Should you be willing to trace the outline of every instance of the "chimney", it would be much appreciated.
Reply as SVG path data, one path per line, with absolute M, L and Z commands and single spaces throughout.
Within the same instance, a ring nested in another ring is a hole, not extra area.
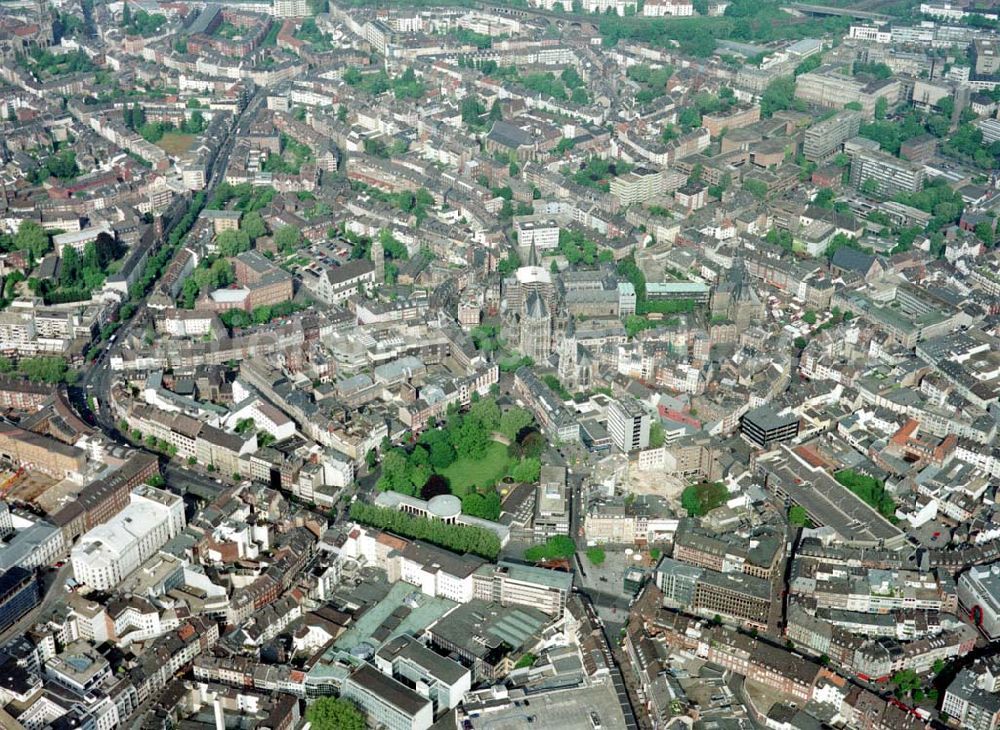
M 218 694 L 214 700 L 214 708 L 215 726 L 216 730 L 226 730 L 226 724 L 221 699 Z

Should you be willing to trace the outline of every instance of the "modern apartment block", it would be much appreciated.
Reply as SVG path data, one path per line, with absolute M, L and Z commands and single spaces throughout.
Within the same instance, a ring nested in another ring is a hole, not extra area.
M 942 710 L 959 723 L 961 727 L 973 730 L 994 730 L 1000 726 L 1000 699 L 993 689 L 991 680 L 995 679 L 991 672 L 978 673 L 969 668 L 960 670 L 953 682 L 948 686 L 943 699 Z
M 832 156 L 842 148 L 844 142 L 858 134 L 862 119 L 861 113 L 854 110 L 846 110 L 837 113 L 829 119 L 818 123 L 807 129 L 804 135 L 803 152 L 806 159 L 813 162 L 821 162 Z
M 856 150 L 852 156 L 850 179 L 851 184 L 863 189 L 868 181 L 874 181 L 875 185 L 871 186 L 872 192 L 884 197 L 890 197 L 900 193 L 909 193 L 918 192 L 923 188 L 925 172 L 923 167 L 880 151 L 868 150 Z
M 608 408 L 608 431 L 615 445 L 624 452 L 630 452 L 648 447 L 651 421 L 649 414 L 643 406 L 634 398 L 630 396 L 624 396 L 619 399 L 611 402 Z
M 559 245 L 560 227 L 556 221 L 549 219 L 542 219 L 538 220 L 520 220 L 515 225 L 518 243 L 522 248 L 529 248 L 534 245 L 537 250 L 543 251 L 556 249 Z
M 995 41 L 978 39 L 972 45 L 972 53 L 976 75 L 993 76 L 1000 72 L 1000 46 Z
M 666 184 L 664 172 L 660 170 L 653 170 L 645 168 L 638 168 L 625 174 L 612 179 L 610 185 L 610 192 L 619 202 L 623 206 L 644 202 L 666 192 Z
M 887 26 L 869 25 L 852 25 L 849 32 L 850 38 L 857 40 L 882 44 L 889 44 L 892 40 L 892 32 L 891 28 Z
M 537 540 L 556 535 L 568 535 L 570 531 L 570 511 L 567 490 L 566 467 L 545 465 L 541 469 L 539 484 L 536 489 L 536 496 L 534 522 L 534 530 Z
M 274 14 L 280 18 L 300 18 L 310 15 L 310 8 L 307 0 L 274 0 Z

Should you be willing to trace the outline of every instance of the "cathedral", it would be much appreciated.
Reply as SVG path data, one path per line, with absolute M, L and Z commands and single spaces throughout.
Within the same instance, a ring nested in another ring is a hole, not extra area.
M 552 349 L 553 323 L 556 289 L 550 272 L 540 265 L 536 248 L 532 244 L 527 263 L 516 270 L 513 276 L 504 280 L 505 315 L 503 327 L 505 338 L 510 342 L 518 342 L 518 351 L 541 363 L 549 357 Z
M 765 305 L 748 279 L 746 268 L 742 259 L 736 259 L 726 276 L 713 289 L 710 302 L 710 313 L 712 317 L 723 317 L 735 323 L 738 332 L 746 331 L 752 323 L 761 321 L 765 315 Z
M 504 329 L 506 340 L 516 342 L 518 351 L 540 364 L 556 364 L 557 355 L 559 380 L 572 390 L 584 390 L 591 386 L 596 374 L 596 360 L 588 350 L 577 342 L 572 316 L 566 311 L 559 295 L 559 288 L 551 272 L 540 264 L 536 248 L 532 244 L 526 263 L 503 282 L 505 304 Z
M 501 326 L 504 339 L 520 352 L 541 366 L 555 368 L 561 383 L 569 390 L 576 392 L 592 389 L 599 380 L 598 357 L 579 341 L 575 316 L 592 323 L 611 318 L 621 318 L 635 311 L 635 295 L 625 296 L 632 286 L 623 287 L 614 272 L 578 271 L 554 274 L 540 263 L 536 248 L 531 244 L 526 263 L 502 281 Z M 711 289 L 708 316 L 733 322 L 740 333 L 746 331 L 765 317 L 765 306 L 752 283 L 742 259 L 736 259 L 731 268 Z

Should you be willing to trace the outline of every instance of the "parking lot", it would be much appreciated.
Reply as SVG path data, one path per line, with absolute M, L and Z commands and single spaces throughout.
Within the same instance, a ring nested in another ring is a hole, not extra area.
M 591 714 L 598 725 L 607 729 L 626 727 L 615 687 L 610 678 L 602 678 L 583 687 L 533 696 L 525 702 L 510 702 L 507 706 L 495 708 L 491 711 L 475 718 L 470 718 L 466 727 L 475 730 L 521 730 L 526 727 L 538 730 L 565 730 L 569 728 L 589 729 L 598 726 L 592 723 Z
M 922 546 L 934 549 L 940 549 L 946 547 L 950 539 L 953 528 L 940 518 L 931 520 L 917 528 L 909 530 L 909 534 L 918 540 Z

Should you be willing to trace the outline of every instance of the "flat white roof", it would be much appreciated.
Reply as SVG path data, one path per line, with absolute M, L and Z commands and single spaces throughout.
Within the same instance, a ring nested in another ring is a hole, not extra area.
M 209 296 L 214 302 L 229 303 L 243 302 L 249 294 L 249 289 L 243 288 L 228 288 L 224 289 L 218 289 L 210 293 Z
M 111 234 L 111 229 L 106 226 L 92 227 L 85 228 L 79 231 L 74 231 L 58 234 L 53 237 L 53 241 L 57 249 L 61 245 L 66 245 L 83 241 L 87 241 L 94 240 L 99 234 L 103 232 Z

